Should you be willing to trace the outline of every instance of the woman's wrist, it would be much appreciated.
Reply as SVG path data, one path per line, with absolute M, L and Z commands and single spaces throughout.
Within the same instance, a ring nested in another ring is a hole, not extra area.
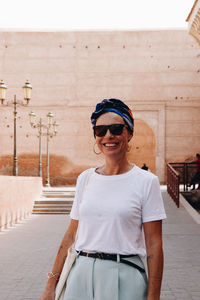
M 60 273 L 55 273 L 51 272 L 47 274 L 47 278 L 50 279 L 52 279 L 58 281 L 60 276 Z
M 55 273 L 51 272 L 47 274 L 47 277 L 48 279 L 46 287 L 47 287 L 49 291 L 49 289 L 54 290 L 56 288 L 57 282 L 58 282 L 60 277 L 60 273 Z
M 51 290 L 54 291 L 56 289 L 57 281 L 55 280 L 50 279 L 47 281 L 46 288 L 47 290 Z

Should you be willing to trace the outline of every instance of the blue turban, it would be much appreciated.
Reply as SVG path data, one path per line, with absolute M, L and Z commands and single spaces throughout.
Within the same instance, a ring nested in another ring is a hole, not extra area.
M 130 133 L 133 134 L 134 128 L 134 119 L 131 111 L 129 107 L 122 101 L 118 99 L 104 99 L 104 100 L 96 105 L 96 108 L 94 112 L 92 113 L 91 118 L 91 122 L 93 126 L 93 128 L 96 124 L 97 119 L 103 114 L 107 112 L 113 112 L 121 116 L 124 120 L 127 126 Z

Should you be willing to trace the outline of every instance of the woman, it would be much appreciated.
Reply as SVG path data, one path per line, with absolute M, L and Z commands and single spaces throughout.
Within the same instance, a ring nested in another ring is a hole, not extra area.
M 116 99 L 105 99 L 97 105 L 91 117 L 92 124 L 97 146 L 105 158 L 105 162 L 102 166 L 84 171 L 78 178 L 75 198 L 71 212 L 71 221 L 68 229 L 63 239 L 45 290 L 39 300 L 53 300 L 57 281 L 66 257 L 67 250 L 74 241 L 79 224 L 78 236 L 75 245 L 78 255 L 69 275 L 64 300 L 160 300 L 160 295 L 163 267 L 162 232 L 162 220 L 166 217 L 161 196 L 158 178 L 154 175 L 141 169 L 128 161 L 127 153 L 134 129 L 134 121 L 130 108 L 120 100 Z M 148 283 L 141 257 L 145 257 L 147 251 Z M 143 239 L 143 229 L 145 238 L 146 248 Z M 85 181 L 89 176 L 88 182 L 85 186 Z

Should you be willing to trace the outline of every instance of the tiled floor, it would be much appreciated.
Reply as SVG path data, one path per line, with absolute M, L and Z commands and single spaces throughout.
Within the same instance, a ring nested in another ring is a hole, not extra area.
M 46 279 L 46 273 L 50 271 L 60 243 L 69 222 L 69 217 L 65 215 L 34 215 L 15 227 L 0 233 L 0 300 L 37 300 L 39 297 L 45 285 Z M 162 190 L 163 196 L 168 219 L 164 221 L 163 229 L 165 258 L 165 266 L 163 283 L 161 300 L 169 300 L 173 299 L 180 300 L 200 300 L 200 225 L 196 224 L 183 207 L 177 208 L 167 194 L 165 190 Z

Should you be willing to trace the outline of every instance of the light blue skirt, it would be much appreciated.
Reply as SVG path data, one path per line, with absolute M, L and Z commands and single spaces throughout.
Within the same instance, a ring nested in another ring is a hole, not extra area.
M 118 262 L 108 260 L 104 260 L 82 256 L 78 256 L 72 268 L 68 277 L 66 291 L 65 290 L 64 300 L 147 300 L 147 277 L 145 273 L 142 273 L 134 267 Z M 126 259 L 144 268 L 144 265 L 139 256 L 134 256 Z

